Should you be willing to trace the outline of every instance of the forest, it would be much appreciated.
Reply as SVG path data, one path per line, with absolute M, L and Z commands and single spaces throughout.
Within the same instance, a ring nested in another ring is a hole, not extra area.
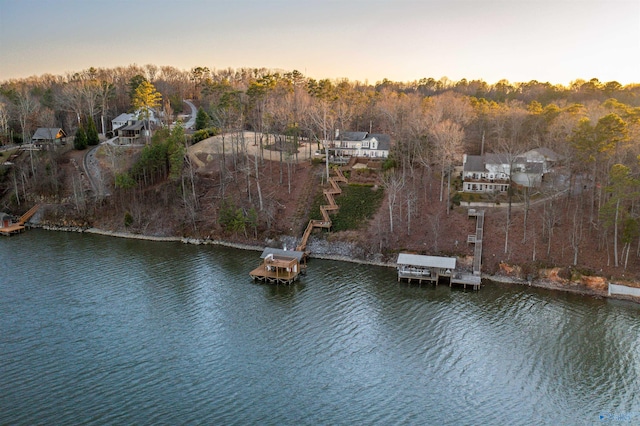
M 111 198 L 90 198 L 74 172 L 85 146 L 98 144 L 94 135 L 88 143 L 67 144 L 67 150 L 46 150 L 22 155 L 22 162 L 2 168 L 2 211 L 20 211 L 27 200 L 41 200 L 67 207 L 49 215 L 52 221 L 98 224 L 110 217 L 110 226 L 139 232 L 234 238 L 257 241 L 287 233 L 299 236 L 329 170 L 321 161 L 295 161 L 299 146 L 321 151 L 337 131 L 358 131 L 390 135 L 391 153 L 369 184 L 386 192 L 379 208 L 359 230 L 341 232 L 345 240 L 360 244 L 366 254 L 396 252 L 404 248 L 419 252 L 463 254 L 467 231 L 460 203 L 468 200 L 458 192 L 463 154 L 499 153 L 514 158 L 533 148 L 550 148 L 563 159 L 560 170 L 565 186 L 534 191 L 512 185 L 505 197 L 492 199 L 503 206 L 487 216 L 487 270 L 496 272 L 500 263 L 568 265 L 613 276 L 640 278 L 640 84 L 577 80 L 566 86 L 535 81 L 512 83 L 425 78 L 411 82 L 382 81 L 375 83 L 310 78 L 295 70 L 195 68 L 183 71 L 170 66 L 133 65 L 113 68 L 93 68 L 65 75 L 45 75 L 0 82 L 0 144 L 6 148 L 26 144 L 38 127 L 60 128 L 82 143 L 91 134 L 109 135 L 111 119 L 124 112 L 156 110 L 163 124 L 144 148 L 120 154 L 104 152 L 101 160 L 111 167 L 101 175 L 113 192 Z M 213 170 L 199 174 L 187 153 L 189 146 L 216 134 L 232 148 L 221 150 Z M 185 111 L 184 99 L 192 100 L 199 108 L 195 131 L 173 125 Z M 264 155 L 267 148 L 277 152 L 275 164 Z M 252 156 L 246 147 L 255 144 L 261 148 Z M 243 132 L 252 132 L 254 140 L 244 140 Z M 160 209 L 163 215 L 148 213 Z

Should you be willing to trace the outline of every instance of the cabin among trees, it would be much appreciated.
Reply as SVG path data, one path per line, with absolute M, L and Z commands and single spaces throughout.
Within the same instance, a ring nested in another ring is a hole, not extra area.
M 48 144 L 62 144 L 66 143 L 66 134 L 62 128 L 51 128 L 39 127 L 31 138 L 31 143 L 36 147 L 42 147 Z

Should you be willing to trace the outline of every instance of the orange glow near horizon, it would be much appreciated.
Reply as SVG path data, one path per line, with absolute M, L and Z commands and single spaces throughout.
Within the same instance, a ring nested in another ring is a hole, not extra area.
M 624 85 L 640 82 L 640 2 L 624 0 L 584 1 L 579 3 L 542 1 L 519 2 L 470 2 L 462 0 L 418 2 L 405 0 L 373 0 L 365 4 L 360 1 L 348 0 L 336 4 L 312 0 L 304 4 L 290 0 L 268 3 L 240 0 L 215 4 L 188 1 L 167 11 L 175 3 L 162 0 L 150 10 L 143 1 L 127 2 L 128 13 L 115 22 L 104 11 L 112 2 L 52 2 L 37 0 L 30 2 L 2 2 L 0 8 L 0 81 L 44 74 L 63 75 L 92 67 L 112 68 L 132 64 L 170 65 L 185 71 L 200 65 L 213 69 L 253 67 L 299 71 L 314 78 L 346 79 L 374 84 L 386 78 L 393 81 L 410 82 L 421 78 L 482 80 L 490 84 L 506 79 L 511 83 L 537 81 L 567 86 L 575 80 L 597 78 L 600 82 L 616 81 Z M 67 22 L 75 25 L 59 25 L 51 32 L 49 22 Z

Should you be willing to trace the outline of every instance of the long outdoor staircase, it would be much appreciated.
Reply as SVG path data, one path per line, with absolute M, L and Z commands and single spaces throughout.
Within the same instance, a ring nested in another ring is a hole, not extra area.
M 467 243 L 474 243 L 473 275 L 479 276 L 481 275 L 482 257 L 482 244 L 483 236 L 484 214 L 484 210 L 469 209 L 468 214 L 469 218 L 475 216 L 477 220 L 476 223 L 476 230 L 475 234 L 468 235 Z
M 36 204 L 30 209 L 22 215 L 17 223 L 17 224 L 22 225 L 23 225 L 36 213 L 39 208 L 39 204 Z
M 332 222 L 328 213 L 338 210 L 339 207 L 335 201 L 334 196 L 335 195 L 341 194 L 342 191 L 339 185 L 339 182 L 348 183 L 347 179 L 339 168 L 335 169 L 337 176 L 328 178 L 331 188 L 323 190 L 324 195 L 327 199 L 329 204 L 320 206 L 320 210 L 323 218 L 323 220 L 310 220 L 305 230 L 300 243 L 295 250 L 300 251 L 305 251 L 308 240 L 314 228 L 318 228 L 331 229 Z

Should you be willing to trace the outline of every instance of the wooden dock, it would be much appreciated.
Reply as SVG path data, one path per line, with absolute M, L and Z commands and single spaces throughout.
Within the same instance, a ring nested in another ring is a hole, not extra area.
M 456 263 L 456 258 L 451 257 L 426 256 L 407 253 L 399 253 L 397 261 L 398 277 L 398 281 L 405 281 L 409 283 L 416 282 L 421 283 L 426 281 L 437 285 L 442 280 L 448 280 L 450 284 L 452 275 L 455 271 Z
M 263 263 L 249 273 L 254 281 L 259 281 L 267 283 L 282 284 L 291 284 L 300 278 L 298 277 L 305 272 L 306 268 L 304 264 L 304 252 L 296 251 L 289 251 L 271 248 L 265 248 L 261 256 Z
M 460 286 L 466 289 L 468 285 L 474 290 L 478 290 L 481 286 L 482 247 L 484 216 L 484 210 L 477 211 L 471 208 L 468 212 L 469 217 L 477 217 L 475 234 L 468 235 L 467 243 L 475 243 L 472 273 L 456 270 L 456 259 L 443 257 L 430 256 L 426 256 L 404 253 L 400 253 L 397 260 L 398 270 L 398 281 L 405 281 L 409 283 L 415 282 L 419 283 L 426 282 L 437 284 L 442 280 L 447 280 L 451 288 L 453 285 Z
M 39 208 L 39 204 L 36 204 L 24 214 L 20 218 L 17 223 L 12 223 L 4 219 L 0 224 L 0 234 L 6 236 L 10 236 L 19 233 L 24 232 L 25 228 L 25 224 L 36 212 Z
M 482 285 L 481 278 L 479 275 L 465 273 L 463 272 L 455 272 L 451 277 L 450 282 L 450 286 L 456 285 L 461 286 L 465 289 L 469 286 L 474 290 L 478 290 Z
M 413 266 L 399 266 L 398 271 L 398 282 L 403 281 L 409 283 L 416 283 L 421 284 L 425 282 L 437 285 L 442 281 L 447 282 L 450 287 L 457 286 L 461 286 L 465 289 L 469 287 L 476 291 L 482 286 L 481 276 L 454 270 L 444 270 L 438 271 L 437 268 L 424 268 Z M 453 258 L 443 258 L 446 259 L 455 259 Z
M 6 236 L 10 236 L 19 233 L 23 232 L 25 229 L 25 225 L 13 224 L 8 226 L 0 228 L 0 234 Z

